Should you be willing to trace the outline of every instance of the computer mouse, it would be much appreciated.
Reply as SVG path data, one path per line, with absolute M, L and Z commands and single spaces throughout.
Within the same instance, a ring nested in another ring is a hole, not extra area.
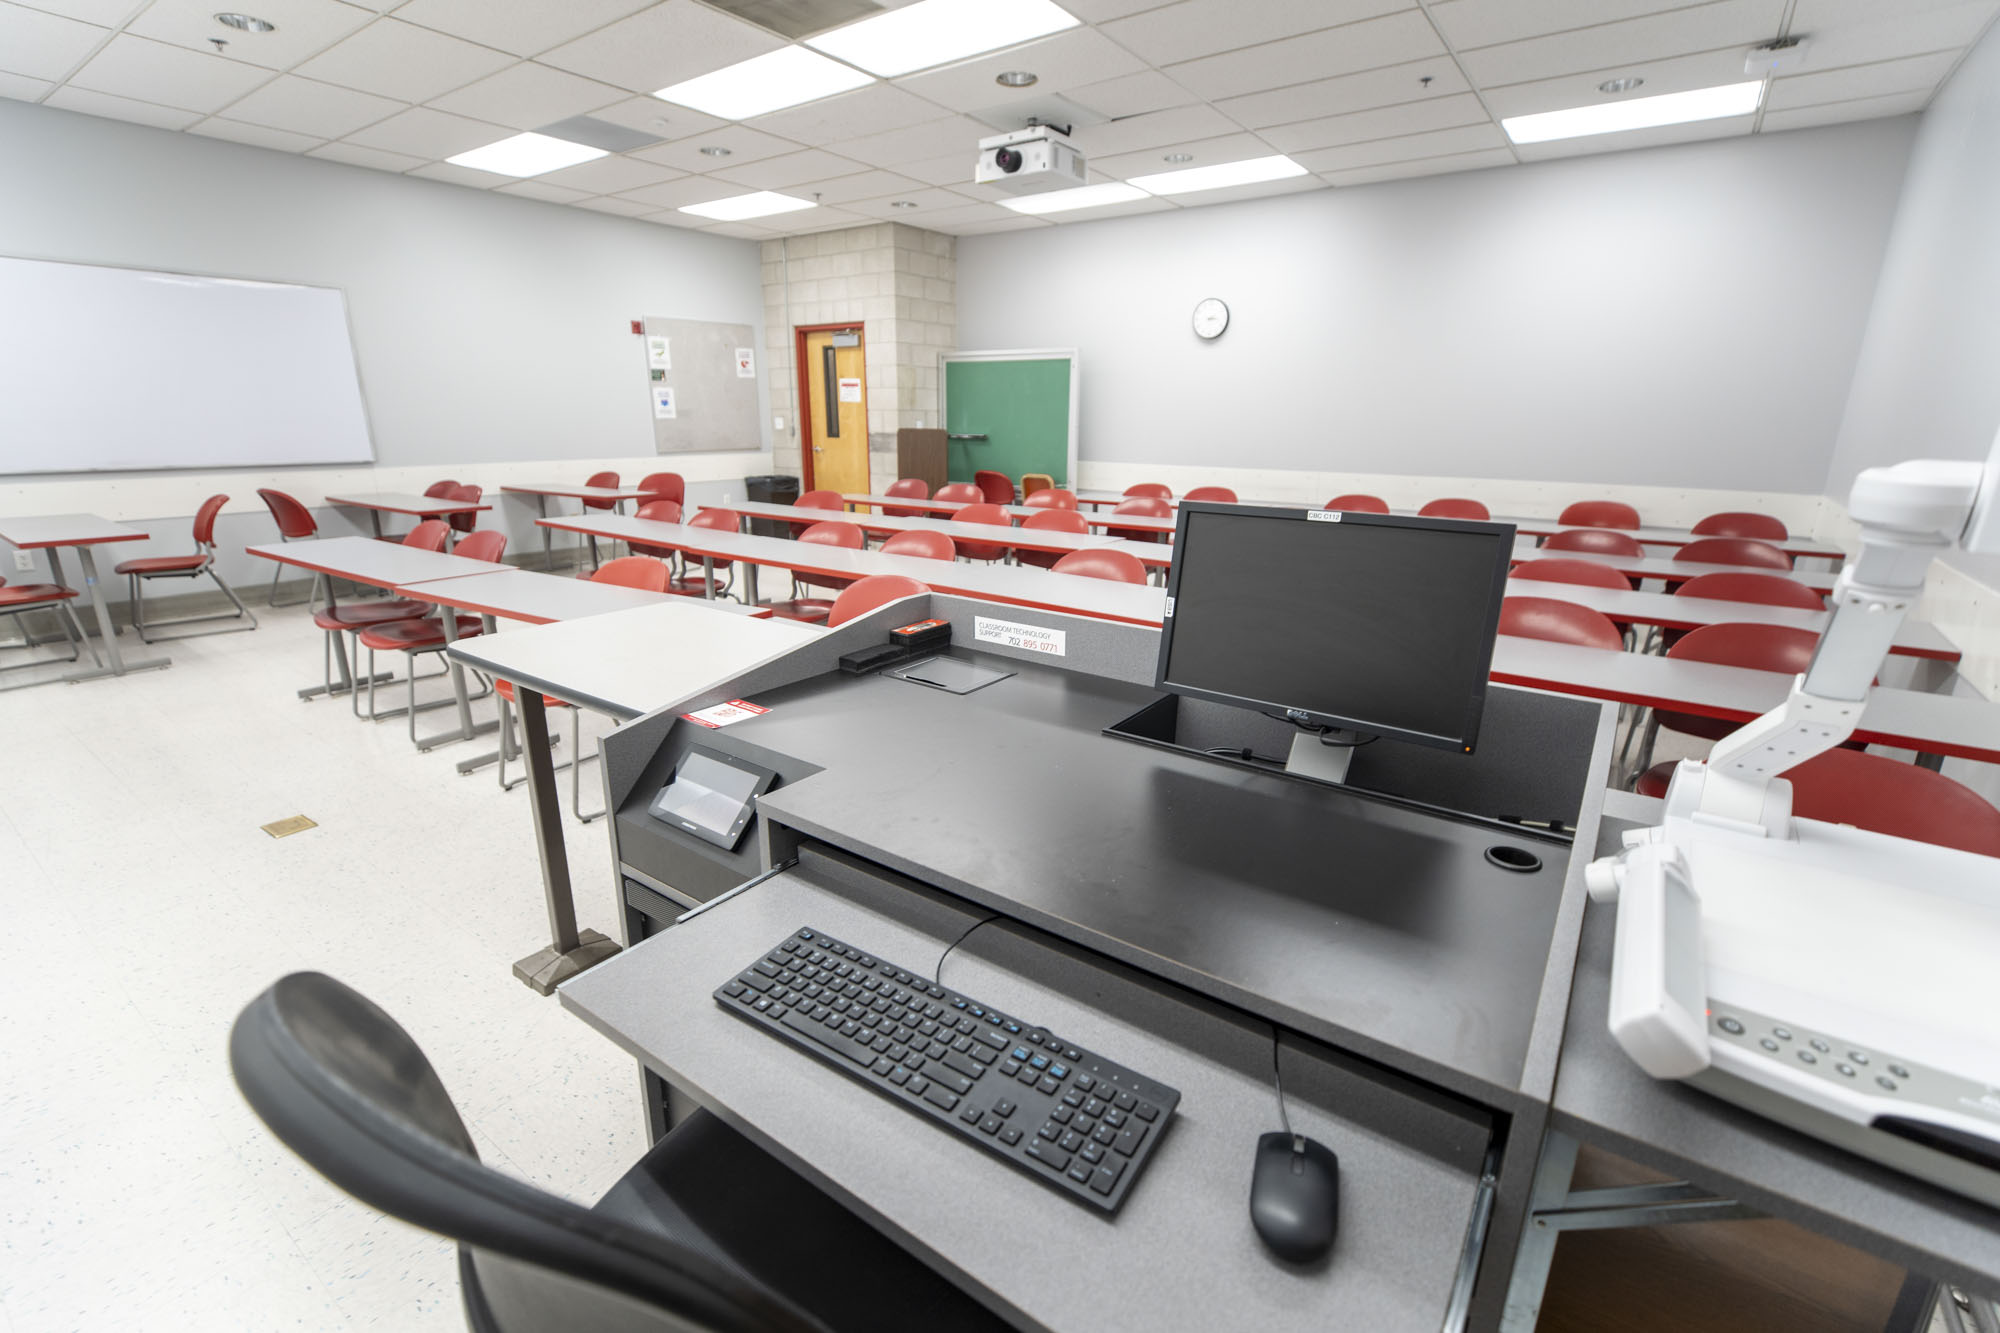
M 1249 1202 L 1252 1224 L 1265 1245 L 1279 1257 L 1299 1264 L 1323 1258 L 1333 1245 L 1338 1223 L 1338 1158 L 1329 1148 L 1302 1135 L 1274 1132 L 1259 1136 Z

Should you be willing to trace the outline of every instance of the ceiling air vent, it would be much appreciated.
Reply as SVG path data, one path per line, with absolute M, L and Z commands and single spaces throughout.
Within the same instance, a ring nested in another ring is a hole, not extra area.
M 877 13 L 891 7 L 875 0 L 707 0 L 711 6 L 794 40 L 801 39 Z

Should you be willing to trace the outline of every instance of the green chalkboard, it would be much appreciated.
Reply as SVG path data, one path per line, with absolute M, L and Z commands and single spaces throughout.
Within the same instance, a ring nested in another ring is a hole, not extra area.
M 1072 360 L 1066 356 L 1033 359 L 949 360 L 945 362 L 945 424 L 948 434 L 985 434 L 986 441 L 947 441 L 948 476 L 951 481 L 970 481 L 981 468 L 1001 472 L 1017 481 L 1025 473 L 1047 473 L 1058 486 L 1068 486 L 1072 382 Z

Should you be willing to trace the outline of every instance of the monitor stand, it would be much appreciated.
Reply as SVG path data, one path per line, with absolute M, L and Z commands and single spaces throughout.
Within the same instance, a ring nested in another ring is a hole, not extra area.
M 1333 783 L 1344 783 L 1357 745 L 1362 738 L 1361 733 L 1343 732 L 1338 734 L 1344 738 L 1341 743 L 1327 744 L 1320 733 L 1299 731 L 1294 734 L 1285 766 L 1285 772 Z

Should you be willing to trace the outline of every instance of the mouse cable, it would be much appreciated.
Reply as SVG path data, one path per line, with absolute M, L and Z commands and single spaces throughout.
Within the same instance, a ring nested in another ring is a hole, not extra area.
M 993 913 L 975 922 L 958 936 L 941 954 L 933 974 L 933 983 L 941 985 L 941 970 L 945 959 L 979 928 L 991 922 L 999 919 L 1001 914 Z
M 1280 1060 L 1280 1033 L 1274 1023 L 1272 1029 L 1272 1040 L 1274 1084 L 1283 1133 L 1295 1138 L 1294 1150 L 1301 1150 L 1302 1146 L 1294 1134 L 1290 1125 L 1285 1103 Z

